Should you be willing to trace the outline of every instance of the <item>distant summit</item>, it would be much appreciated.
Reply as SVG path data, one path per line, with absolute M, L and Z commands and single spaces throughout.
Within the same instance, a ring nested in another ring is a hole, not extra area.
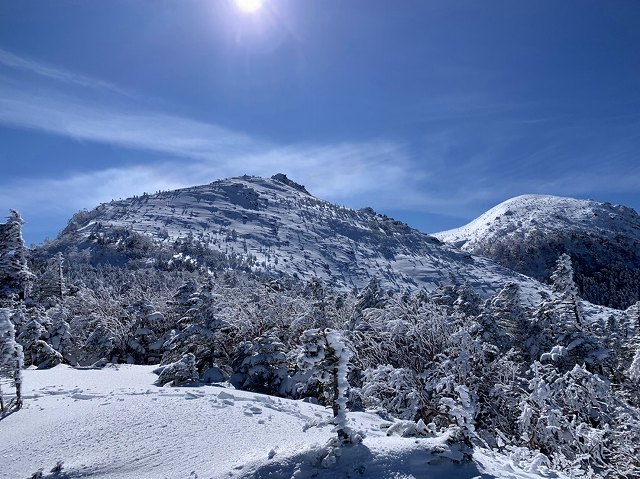
M 577 284 L 583 297 L 591 302 L 618 308 L 626 308 L 640 299 L 640 217 L 633 208 L 601 202 L 546 195 L 523 195 L 508 200 L 496 206 L 463 227 L 435 234 L 441 240 L 471 253 L 490 258 L 509 268 L 542 281 L 547 281 L 559 255 L 565 252 L 571 256 L 574 266 Z
M 281 173 L 277 173 L 270 178 L 277 181 L 278 181 L 294 188 L 302 192 L 311 195 L 304 186 L 289 179 L 286 174 Z

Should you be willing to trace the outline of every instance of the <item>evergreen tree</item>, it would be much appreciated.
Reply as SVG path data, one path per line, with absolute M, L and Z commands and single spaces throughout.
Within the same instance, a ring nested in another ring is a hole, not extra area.
M 556 263 L 556 266 L 551 276 L 552 288 L 553 291 L 563 296 L 568 296 L 574 298 L 578 296 L 578 292 L 577 287 L 574 281 L 574 272 L 570 256 L 564 252 L 558 259 Z
M 2 384 L 3 380 L 13 384 L 15 388 L 16 398 L 15 407 L 20 408 L 22 404 L 21 387 L 22 379 L 21 374 L 21 370 L 23 366 L 23 355 L 22 348 L 15 340 L 15 330 L 11 319 L 11 311 L 5 307 L 0 310 L 0 412 L 4 412 L 5 408 L 3 397 Z
M 510 282 L 492 298 L 488 301 L 478 319 L 483 328 L 482 339 L 498 347 L 503 353 L 514 347 L 521 350 L 529 328 L 526 310 L 520 305 L 519 296 L 519 287 L 517 283 Z
M 168 384 L 174 386 L 182 386 L 195 383 L 199 380 L 199 376 L 195 361 L 195 357 L 193 353 L 188 353 L 179 360 L 175 362 L 159 368 L 156 372 L 159 372 L 159 377 L 156 381 L 156 385 L 163 386 Z
M 60 301 L 63 300 L 67 292 L 66 283 L 64 273 L 64 258 L 63 253 L 59 252 L 51 258 L 50 258 L 42 275 L 38 278 L 37 285 L 38 295 L 41 299 L 45 300 L 49 298 L 56 299 Z
M 28 267 L 26 249 L 22 235 L 22 226 L 24 222 L 19 213 L 14 210 L 10 210 L 10 214 L 7 221 L 4 225 L 0 225 L 0 298 L 9 299 L 15 295 L 19 300 L 24 300 L 27 296 L 34 278 Z
M 280 395 L 280 386 L 287 376 L 288 370 L 284 344 L 271 334 L 266 334 L 250 342 L 243 342 L 238 346 L 233 363 L 234 373 L 230 380 L 235 387 L 266 394 Z
M 161 361 L 165 364 L 174 361 L 189 352 L 195 355 L 198 370 L 203 371 L 217 364 L 221 359 L 228 360 L 233 354 L 233 345 L 228 341 L 230 333 L 237 329 L 219 313 L 219 306 L 218 299 L 213 291 L 214 286 L 210 284 L 198 292 L 194 293 L 188 301 L 191 307 L 178 322 L 178 328 L 172 331 L 172 335 L 165 345 L 166 350 Z

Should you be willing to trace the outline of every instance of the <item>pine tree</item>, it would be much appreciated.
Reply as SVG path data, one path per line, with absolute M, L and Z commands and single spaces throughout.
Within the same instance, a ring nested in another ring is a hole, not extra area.
M 233 363 L 234 371 L 231 381 L 234 386 L 242 389 L 267 394 L 280 394 L 280 386 L 287 375 L 288 370 L 284 344 L 271 334 L 266 334 L 255 339 L 251 342 L 247 341 L 240 344 L 237 349 Z
M 67 292 L 66 283 L 64 273 L 64 258 L 63 253 L 59 252 L 51 258 L 50 258 L 43 273 L 38 279 L 37 286 L 38 294 L 42 300 L 43 299 L 53 298 L 59 300 L 63 300 Z
M 196 369 L 195 355 L 191 353 L 188 353 L 179 360 L 160 368 L 158 381 L 156 379 L 156 385 L 163 386 L 169 384 L 175 386 L 182 386 L 195 383 L 199 380 L 199 376 L 197 368 Z
M 226 360 L 232 355 L 233 347 L 228 340 L 228 336 L 236 327 L 229 322 L 225 320 L 218 310 L 219 306 L 217 297 L 213 292 L 213 285 L 209 284 L 200 291 L 195 293 L 187 302 L 192 306 L 178 322 L 179 329 L 172 331 L 172 335 L 165 345 L 166 349 L 162 359 L 162 365 L 176 360 L 188 352 L 194 353 L 198 370 L 203 371 L 215 365 L 222 359 Z
M 23 366 L 23 357 L 22 348 L 15 340 L 15 330 L 10 318 L 11 311 L 3 307 L 0 311 L 0 411 L 3 412 L 5 408 L 2 392 L 1 383 L 3 379 L 8 381 L 14 385 L 16 394 L 16 407 L 20 408 L 22 404 L 21 387 L 22 379 L 21 374 L 21 370 Z
M 366 329 L 367 325 L 363 320 L 365 310 L 373 308 L 378 309 L 382 309 L 385 304 L 385 295 L 383 290 L 377 277 L 373 276 L 370 280 L 366 287 L 357 295 L 357 297 L 349 327 L 350 330 L 361 329 Z
M 556 263 L 556 266 L 551 276 L 552 288 L 553 291 L 563 296 L 568 296 L 574 298 L 578 296 L 578 292 L 577 287 L 574 281 L 574 272 L 570 256 L 564 252 L 558 259 Z
M 10 210 L 10 214 L 7 221 L 4 225 L 0 225 L 0 298 L 9 299 L 15 295 L 20 300 L 24 300 L 30 289 L 34 276 L 30 271 L 27 264 L 26 253 L 26 249 L 22 235 L 22 226 L 24 222 L 19 213 L 14 210 Z
M 488 301 L 478 319 L 483 328 L 483 340 L 498 347 L 504 353 L 513 347 L 521 350 L 529 327 L 526 312 L 520 304 L 519 297 L 519 285 L 514 282 L 508 282 L 504 288 Z

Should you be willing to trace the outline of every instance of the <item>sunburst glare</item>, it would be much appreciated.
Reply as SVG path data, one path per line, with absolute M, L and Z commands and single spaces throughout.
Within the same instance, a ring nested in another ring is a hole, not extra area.
M 258 11 L 262 8 L 263 4 L 263 0 L 234 0 L 235 4 L 242 12 L 249 13 L 254 13 Z

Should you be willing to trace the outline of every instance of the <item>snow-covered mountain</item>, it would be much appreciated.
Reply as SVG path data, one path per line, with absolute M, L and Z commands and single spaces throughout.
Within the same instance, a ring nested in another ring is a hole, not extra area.
M 400 222 L 376 213 L 370 208 L 351 210 L 314 197 L 302 186 L 279 174 L 268 179 L 246 176 L 221 180 L 205 185 L 141 196 L 100 205 L 92 211 L 77 213 L 58 240 L 85 245 L 98 244 L 106 237 L 117 237 L 116 231 L 131 230 L 160 244 L 167 246 L 186 241 L 191 248 L 171 261 L 190 261 L 199 256 L 195 250 L 213 252 L 221 257 L 234 259 L 233 264 L 275 275 L 286 275 L 303 279 L 318 277 L 339 288 L 362 288 L 372 276 L 377 276 L 385 287 L 401 291 L 423 287 L 431 289 L 442 283 L 467 282 L 485 296 L 496 291 L 509 281 L 517 281 L 527 286 L 528 291 L 538 288 L 538 284 L 489 260 L 463 252 Z
M 542 281 L 547 281 L 559 254 L 568 253 L 573 261 L 576 279 L 582 297 L 592 302 L 624 309 L 640 299 L 640 216 L 632 208 L 594 201 L 542 195 L 524 195 L 503 202 L 463 227 L 435 234 L 437 238 L 465 251 L 492 259 L 509 268 Z

